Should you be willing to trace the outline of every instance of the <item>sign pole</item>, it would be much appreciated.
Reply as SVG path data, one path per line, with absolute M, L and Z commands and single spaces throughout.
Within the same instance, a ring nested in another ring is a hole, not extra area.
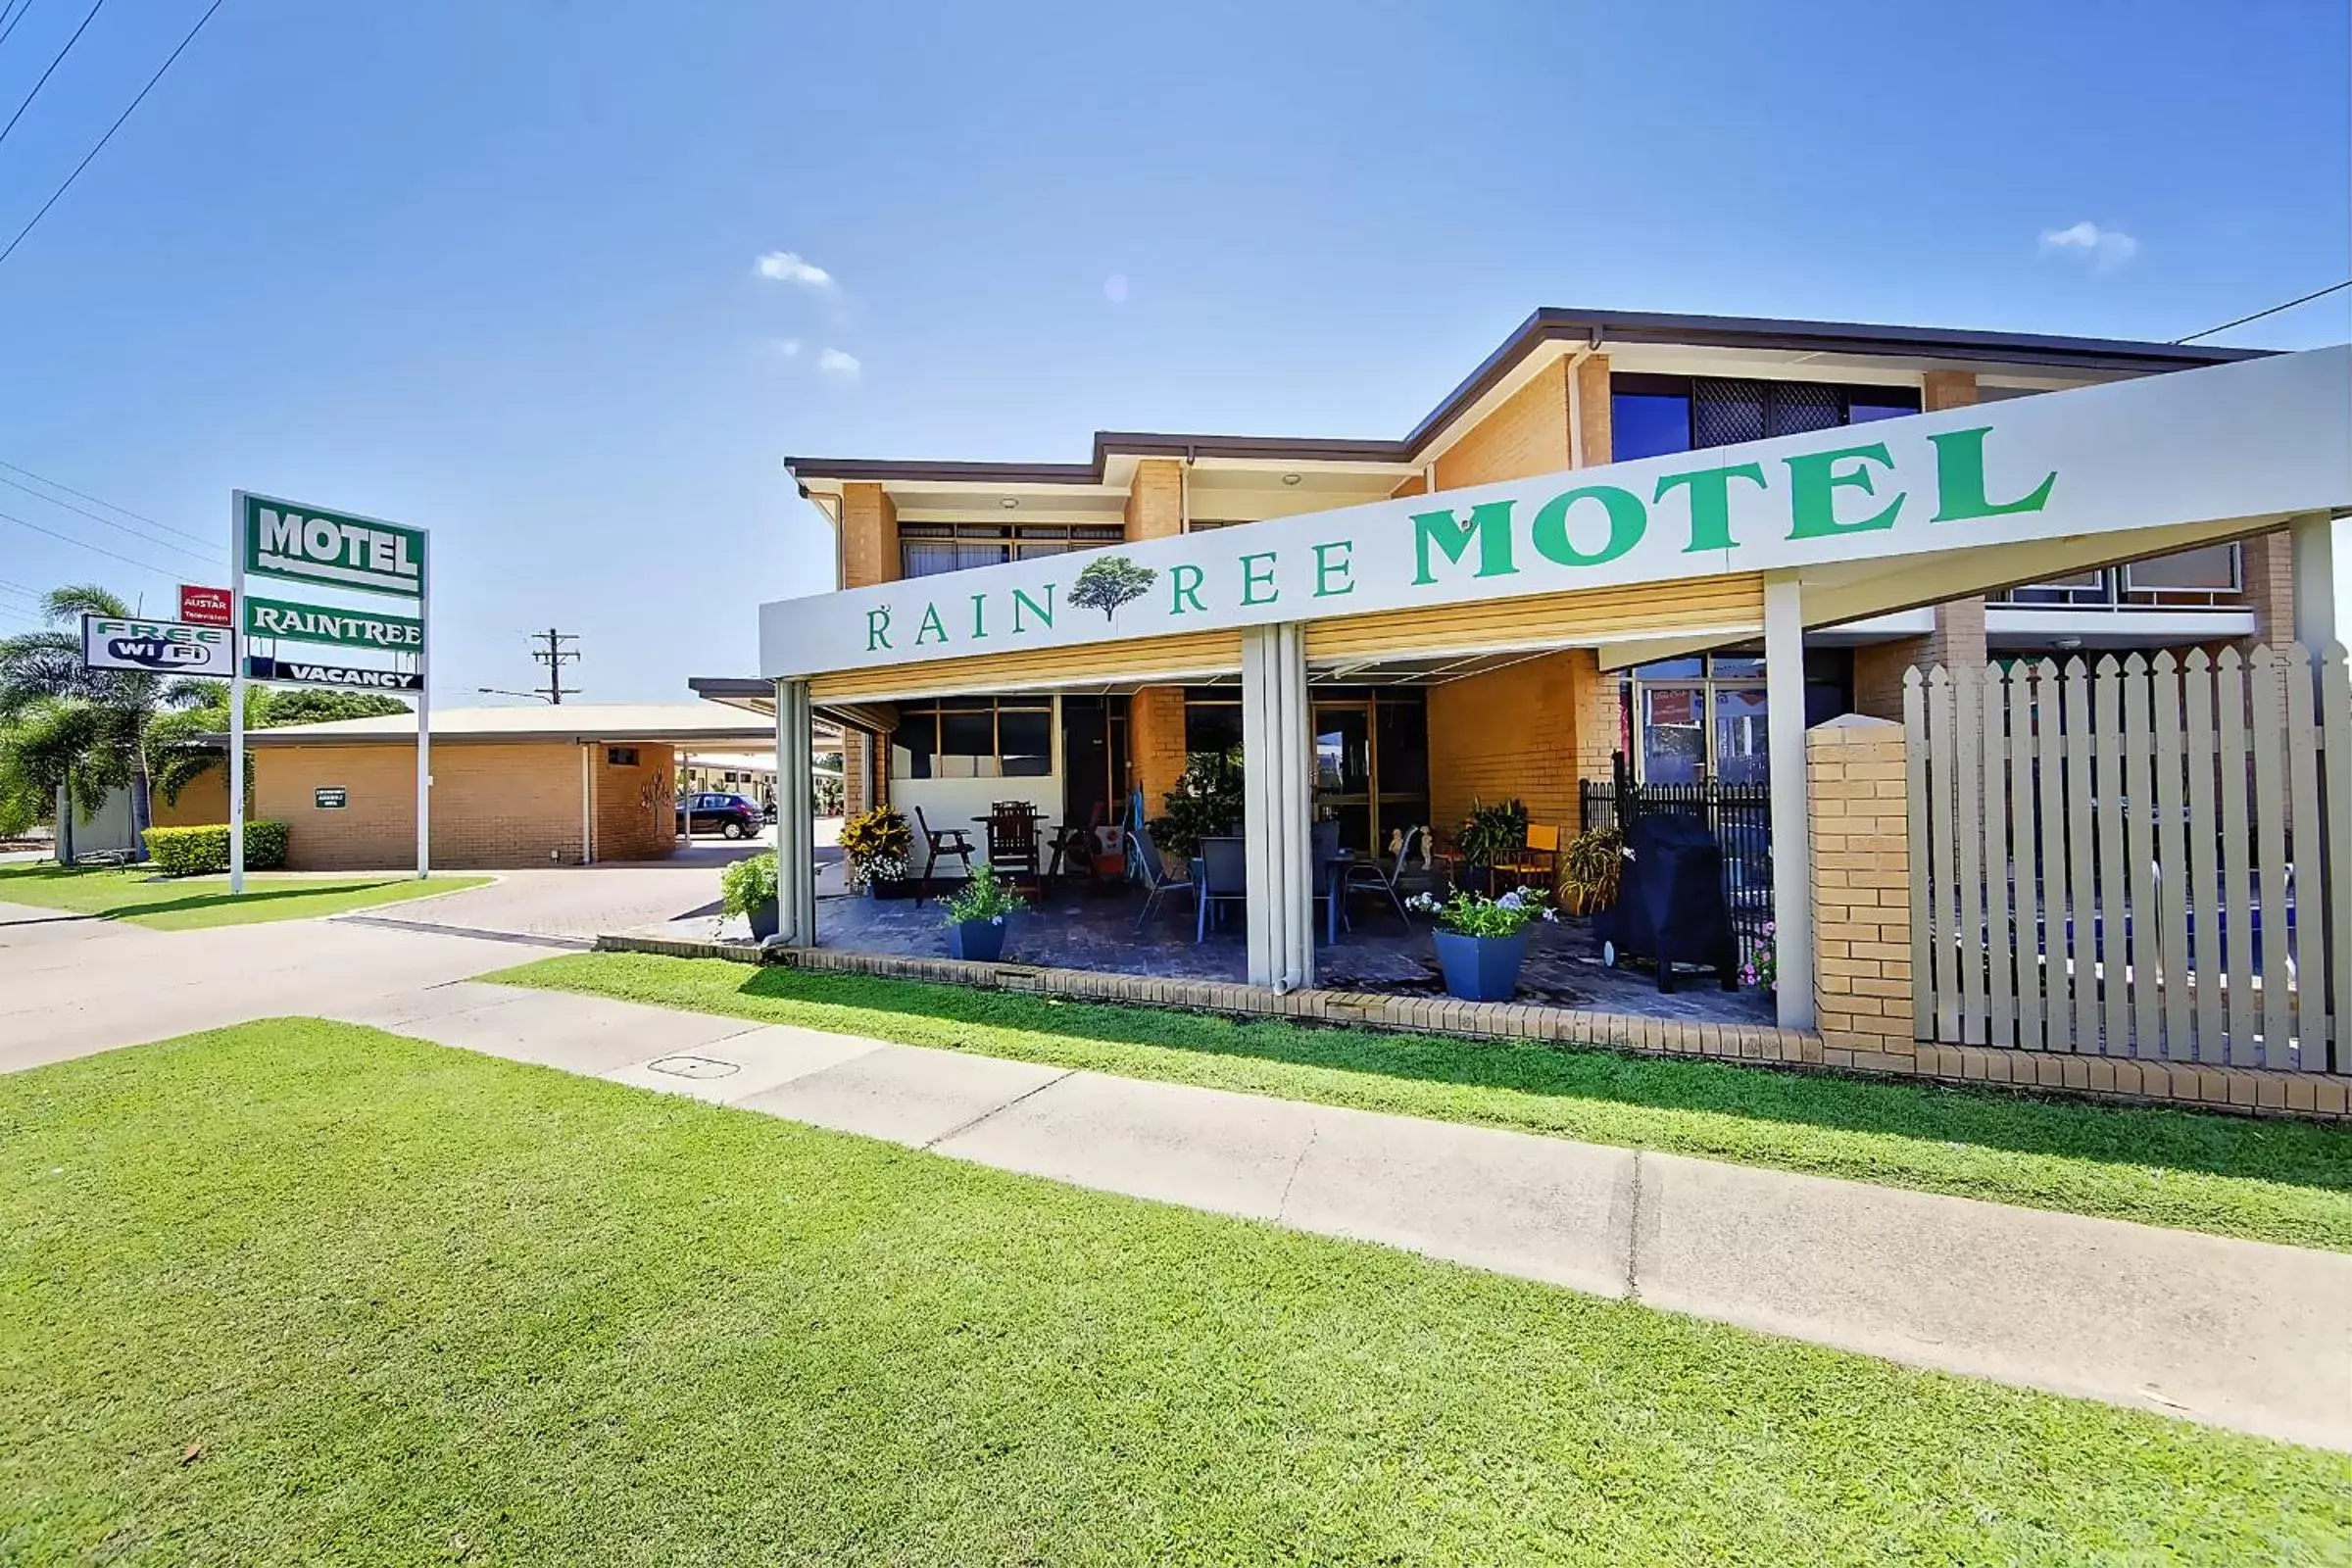
M 429 629 L 417 652 L 416 827 L 416 877 L 421 881 L 429 876 L 430 791 L 431 781 L 429 744 Z M 418 618 L 429 628 L 431 617 L 429 607 L 433 572 L 429 557 L 419 584 Z
M 228 631 L 231 667 L 228 774 L 229 839 L 229 884 L 232 895 L 241 895 L 244 889 L 245 763 L 244 754 L 245 663 L 244 641 L 235 622 L 243 604 L 246 589 L 243 530 L 246 492 L 232 491 L 230 537 L 231 588 L 231 624 Z

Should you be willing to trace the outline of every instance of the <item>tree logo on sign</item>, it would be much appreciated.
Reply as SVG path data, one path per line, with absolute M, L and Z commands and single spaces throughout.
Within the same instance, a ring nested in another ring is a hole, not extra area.
M 1113 616 L 1117 609 L 1145 594 L 1156 579 L 1156 569 L 1139 565 L 1122 554 L 1098 559 L 1082 570 L 1073 583 L 1067 603 L 1077 607 L 1102 610 L 1107 620 Z

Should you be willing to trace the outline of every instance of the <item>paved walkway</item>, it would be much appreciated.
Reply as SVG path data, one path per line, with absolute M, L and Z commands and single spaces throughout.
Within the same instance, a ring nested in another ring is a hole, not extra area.
M 1114 1077 L 562 994 L 458 984 L 332 1010 L 331 1015 L 459 1047 L 703 1099 L 1079 1185 L 1361 1240 L 1892 1359 L 2126 1404 L 2293 1441 L 2352 1450 L 2352 1257 L 1553 1139 Z

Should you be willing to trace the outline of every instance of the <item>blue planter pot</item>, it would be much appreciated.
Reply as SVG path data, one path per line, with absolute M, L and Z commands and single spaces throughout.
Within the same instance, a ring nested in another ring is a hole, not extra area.
M 780 926 L 780 919 L 778 900 L 771 898 L 750 909 L 748 915 L 752 935 L 755 941 L 764 941 L 777 933 Z
M 1474 937 L 1442 931 L 1434 932 L 1436 949 L 1448 994 L 1458 999 L 1481 1002 L 1507 1002 L 1515 995 L 1517 978 L 1526 951 L 1529 934 L 1525 929 L 1509 937 Z
M 974 961 L 994 961 L 1001 958 L 1007 929 L 1007 924 L 986 920 L 975 920 L 948 926 L 949 955 L 956 959 Z

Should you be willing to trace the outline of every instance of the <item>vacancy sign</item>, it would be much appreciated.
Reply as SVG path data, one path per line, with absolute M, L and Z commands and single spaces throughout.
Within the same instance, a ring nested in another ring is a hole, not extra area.
M 241 498 L 242 565 L 246 573 L 421 600 L 425 589 L 426 531 L 244 493 Z
M 181 585 L 178 590 L 179 621 L 190 623 L 225 627 L 233 625 L 232 594 L 228 589 Z

